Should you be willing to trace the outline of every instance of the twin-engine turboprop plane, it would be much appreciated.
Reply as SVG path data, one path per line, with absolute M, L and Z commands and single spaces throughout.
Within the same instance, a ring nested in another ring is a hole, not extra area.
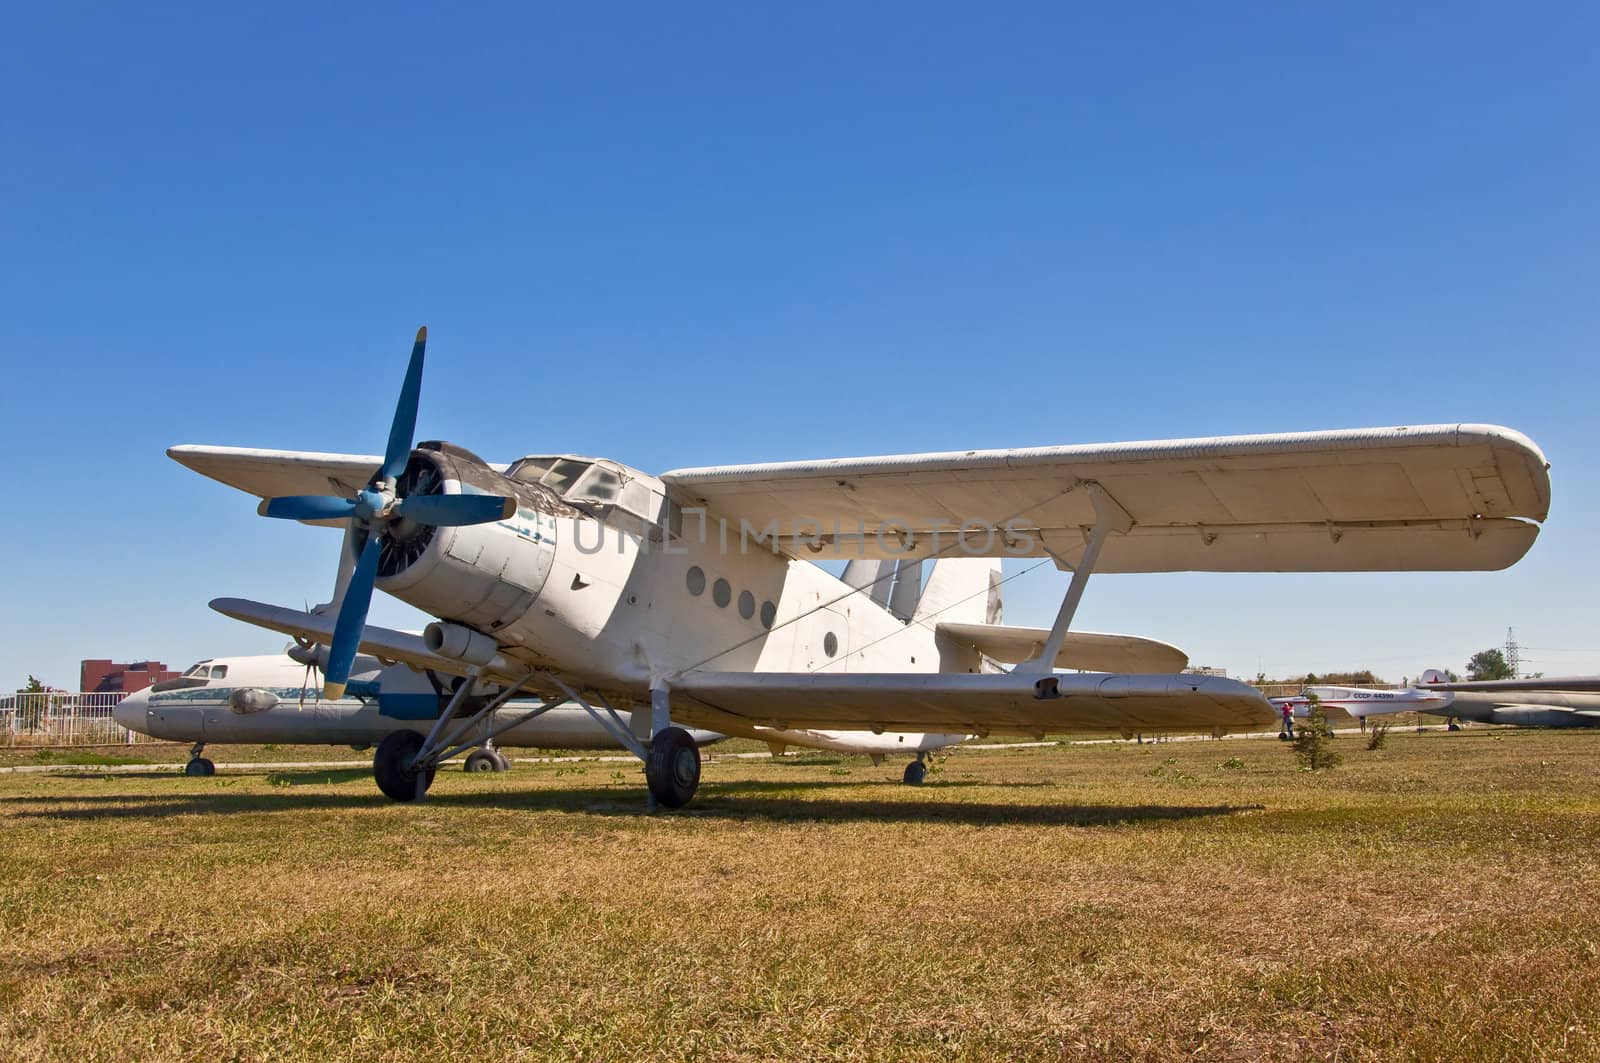
M 207 745 L 278 743 L 305 745 L 348 745 L 364 750 L 403 728 L 426 733 L 451 695 L 450 686 L 404 665 L 385 665 L 372 657 L 358 656 L 342 698 L 326 700 L 319 682 L 312 686 L 314 665 L 280 654 L 208 658 L 190 667 L 182 675 L 125 696 L 112 712 L 117 724 L 160 739 L 193 743 L 185 775 L 210 776 L 216 765 L 202 754 Z M 464 735 L 465 769 L 469 771 L 505 771 L 510 765 L 496 746 L 591 750 L 623 748 L 609 730 L 576 705 L 560 705 L 541 713 L 542 700 L 532 696 L 512 699 L 482 723 L 483 731 L 500 728 L 498 742 L 476 743 L 472 734 Z M 705 746 L 726 737 L 715 732 L 690 730 L 698 746 Z
M 692 737 L 672 720 L 733 735 L 816 729 L 1034 735 L 1073 730 L 1143 731 L 1256 729 L 1275 719 L 1264 696 L 1239 681 L 1150 669 L 1139 663 L 1091 673 L 1059 673 L 1085 648 L 1070 638 L 1070 624 L 1091 572 L 1469 570 L 1505 568 L 1527 553 L 1550 506 L 1548 464 L 1534 443 L 1511 429 L 1465 424 L 828 460 L 678 470 L 656 476 L 609 459 L 535 455 L 501 466 L 443 441 L 412 446 L 427 330 L 419 332 L 383 456 L 180 446 L 168 454 L 196 471 L 261 497 L 264 515 L 345 527 L 336 619 L 233 598 L 211 603 L 222 613 L 329 647 L 326 696 L 340 696 L 357 650 L 494 687 L 499 693 L 474 713 L 453 697 L 425 737 L 409 730 L 386 737 L 374 757 L 378 786 L 393 799 L 418 799 L 454 734 L 523 692 L 588 706 L 633 737 L 620 713 L 633 711 L 646 738 L 629 746 L 644 760 L 651 797 L 668 808 L 684 805 L 697 789 L 701 759 Z M 810 561 L 830 557 L 876 562 L 1004 556 L 1046 558 L 1074 573 L 1052 628 L 1018 630 L 987 623 L 978 596 L 940 601 L 925 589 L 917 615 L 907 620 Z M 421 637 L 364 625 L 374 585 L 437 617 Z M 1010 671 L 985 671 L 985 658 L 1018 662 Z

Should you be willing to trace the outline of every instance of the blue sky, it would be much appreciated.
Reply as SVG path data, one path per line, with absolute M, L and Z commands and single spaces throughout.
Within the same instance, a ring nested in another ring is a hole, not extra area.
M 186 662 L 210 653 L 271 652 L 282 640 L 211 614 L 204 602 L 224 593 L 295 605 L 327 597 L 337 536 L 255 516 L 250 501 L 165 459 L 164 447 L 184 441 L 371 453 L 381 448 L 412 332 L 424 322 L 432 335 L 419 435 L 458 441 L 494 460 L 560 450 L 604 454 L 650 470 L 726 462 L 1410 423 L 1482 420 L 1531 434 L 1555 466 L 1552 519 L 1526 561 L 1495 574 L 1110 576 L 1091 583 L 1079 625 L 1162 637 L 1237 675 L 1369 666 L 1392 678 L 1462 662 L 1515 627 L 1534 669 L 1599 672 L 1594 339 L 1600 331 L 1600 146 L 1593 117 L 1600 94 L 1600 16 L 1591 5 L 930 5 L 581 5 L 445 11 L 277 5 L 255 12 L 27 4 L 0 13 L 0 125 L 8 162 L 0 171 L 0 412 L 13 434 L 0 688 L 37 675 L 70 687 L 82 656 Z M 1064 578 L 1044 570 L 1011 583 L 1010 622 L 1047 624 Z M 374 621 L 413 626 L 409 610 L 379 595 Z

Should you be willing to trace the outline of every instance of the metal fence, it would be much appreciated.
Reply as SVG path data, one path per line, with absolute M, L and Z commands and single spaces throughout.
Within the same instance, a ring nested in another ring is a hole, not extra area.
M 125 695 L 120 692 L 83 692 L 45 691 L 34 693 L 19 693 L 0 698 L 0 747 L 120 745 L 148 744 L 161 741 L 123 727 L 113 719 L 114 708 Z

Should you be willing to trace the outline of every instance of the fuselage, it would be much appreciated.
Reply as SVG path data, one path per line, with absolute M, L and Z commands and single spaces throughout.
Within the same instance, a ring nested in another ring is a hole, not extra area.
M 1453 692 L 1447 709 L 1426 710 L 1440 714 L 1477 722 L 1529 727 L 1563 728 L 1600 726 L 1600 693 L 1553 691 L 1503 692 L 1497 693 L 1466 691 Z
M 512 518 L 491 524 L 429 530 L 425 542 L 391 552 L 397 563 L 379 572 L 378 587 L 434 615 L 490 636 L 508 657 L 553 671 L 629 704 L 648 699 L 650 687 L 687 670 L 782 672 L 979 672 L 983 663 L 977 652 L 941 641 L 931 625 L 904 621 L 817 565 L 778 554 L 756 528 L 722 525 L 669 499 L 659 479 L 615 463 L 577 458 L 522 459 L 503 474 L 447 445 L 425 443 L 412 460 L 440 462 L 445 491 L 514 494 L 519 505 Z

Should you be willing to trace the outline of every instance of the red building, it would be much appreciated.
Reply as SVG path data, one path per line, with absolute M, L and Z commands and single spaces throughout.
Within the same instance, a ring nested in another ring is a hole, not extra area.
M 98 659 L 81 661 L 81 674 L 79 690 L 86 692 L 113 692 L 130 693 L 144 689 L 157 682 L 179 677 L 180 673 L 168 669 L 164 662 L 146 661 L 124 664 Z

